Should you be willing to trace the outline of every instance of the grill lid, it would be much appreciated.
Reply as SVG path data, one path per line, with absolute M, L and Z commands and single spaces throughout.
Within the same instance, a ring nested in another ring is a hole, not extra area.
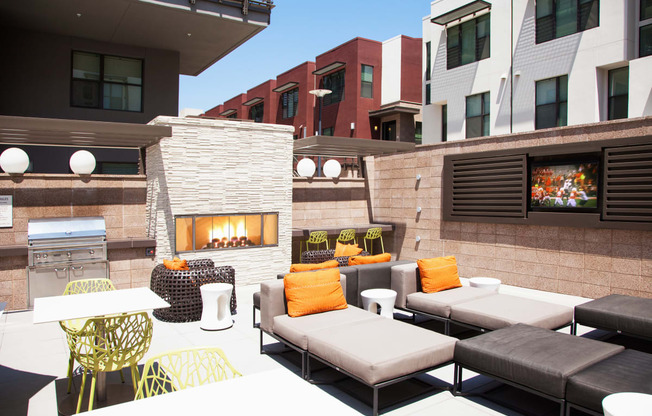
M 28 241 L 58 238 L 93 237 L 106 237 L 106 232 L 105 221 L 103 217 L 66 217 L 62 218 L 52 218 L 30 219 L 28 222 Z

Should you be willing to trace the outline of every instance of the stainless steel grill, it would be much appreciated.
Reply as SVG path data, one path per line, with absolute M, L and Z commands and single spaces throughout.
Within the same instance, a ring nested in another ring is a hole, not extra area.
M 34 298 L 40 297 L 61 295 L 69 281 L 81 279 L 96 278 L 109 278 L 109 269 L 107 255 L 105 222 L 103 217 L 73 217 L 69 218 L 53 218 L 33 219 L 28 221 L 28 265 L 27 269 L 28 291 L 28 307 L 32 309 Z

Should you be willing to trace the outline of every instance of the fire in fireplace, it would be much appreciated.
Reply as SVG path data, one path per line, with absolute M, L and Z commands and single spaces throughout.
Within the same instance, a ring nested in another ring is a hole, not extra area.
M 254 214 L 179 216 L 175 218 L 176 230 L 176 252 L 199 251 L 198 250 L 274 246 L 278 244 L 278 213 L 258 213 Z

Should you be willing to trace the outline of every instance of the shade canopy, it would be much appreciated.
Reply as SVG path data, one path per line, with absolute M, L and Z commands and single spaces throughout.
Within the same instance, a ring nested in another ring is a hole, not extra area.
M 294 154 L 299 155 L 304 155 L 338 157 L 359 157 L 415 151 L 415 143 L 353 138 L 326 136 L 313 136 L 300 139 L 294 141 Z
M 431 19 L 431 22 L 440 25 L 446 25 L 456 20 L 458 20 L 475 13 L 488 8 L 491 8 L 491 4 L 485 1 L 480 0 L 476 0 L 469 3 L 453 10 L 438 16 Z

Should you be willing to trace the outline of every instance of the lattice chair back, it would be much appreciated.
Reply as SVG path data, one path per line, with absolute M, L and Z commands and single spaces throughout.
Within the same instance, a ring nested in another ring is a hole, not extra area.
M 340 242 L 341 243 L 350 243 L 352 240 L 354 244 L 355 242 L 356 244 L 356 234 L 355 229 L 343 229 L 345 230 L 341 230 L 340 234 L 337 239 L 336 241 Z
M 327 249 L 329 249 L 329 245 L 327 237 L 327 231 L 314 231 L 310 233 L 308 240 L 306 240 L 306 250 L 310 250 L 310 244 L 316 244 L 318 249 L 320 243 L 325 243 Z M 300 252 L 303 252 L 302 247 L 300 242 Z
M 385 252 L 383 243 L 382 234 L 382 228 L 378 227 L 379 228 L 369 228 L 364 238 L 365 251 L 370 252 L 373 256 L 373 240 L 380 239 L 381 248 L 383 253 Z M 370 249 L 367 249 L 367 240 L 371 240 Z
M 171 351 L 152 357 L 146 362 L 136 395 L 135 400 L 202 385 L 242 376 L 229 362 L 221 349 L 213 347 L 197 347 L 186 349 Z
M 89 399 L 89 410 L 92 410 L 97 376 L 100 371 L 107 372 L 119 370 L 125 367 L 130 367 L 135 395 L 139 379 L 137 367 L 138 361 L 142 359 L 150 346 L 153 332 L 153 323 L 146 312 L 125 314 L 88 319 L 83 327 L 79 331 L 68 330 L 64 327 L 69 347 L 74 357 L 84 369 L 92 372 L 91 395 Z M 77 407 L 77 413 L 79 413 L 86 380 L 87 371 L 84 370 Z
M 83 279 L 79 280 L 75 280 L 68 283 L 64 291 L 63 295 L 69 295 L 78 294 L 99 292 L 116 290 L 116 289 L 113 283 L 110 279 Z

